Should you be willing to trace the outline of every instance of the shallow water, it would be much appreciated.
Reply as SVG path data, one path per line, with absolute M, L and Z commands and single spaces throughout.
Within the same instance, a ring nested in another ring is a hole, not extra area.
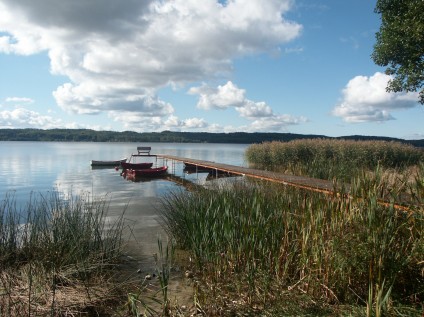
M 31 195 L 55 191 L 64 196 L 71 194 L 75 196 L 81 194 L 88 195 L 94 199 L 105 198 L 109 201 L 108 217 L 112 221 L 124 213 L 126 228 L 127 266 L 122 269 L 142 280 L 147 274 L 154 275 L 156 264 L 154 255 L 158 252 L 157 242 L 160 238 L 165 244 L 168 238 L 159 223 L 160 217 L 159 212 L 161 197 L 172 190 L 182 189 L 181 185 L 165 179 L 153 179 L 145 181 L 133 182 L 126 179 L 115 168 L 91 168 L 90 160 L 115 160 L 129 156 L 136 151 L 137 146 L 152 146 L 152 154 L 164 154 L 218 162 L 233 165 L 245 166 L 244 153 L 247 145 L 227 144 L 132 143 L 82 143 L 60 142 L 0 142 L 0 199 L 3 200 L 6 195 L 13 195 L 17 206 L 23 216 Z M 181 274 L 175 274 L 176 278 L 171 281 L 170 290 L 182 302 L 192 300 L 191 287 L 186 288 L 186 281 L 180 278 Z M 181 163 L 172 166 L 172 171 L 178 176 L 188 180 L 200 183 L 206 183 L 207 173 L 185 174 Z M 156 165 L 162 165 L 163 161 L 145 157 Z M 152 279 L 153 284 L 158 282 Z

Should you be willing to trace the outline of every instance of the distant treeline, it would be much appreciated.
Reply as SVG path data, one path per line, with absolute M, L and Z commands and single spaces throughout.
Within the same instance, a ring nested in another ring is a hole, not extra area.
M 140 133 L 129 131 L 118 132 L 114 131 L 98 131 L 86 129 L 50 129 L 46 130 L 40 129 L 0 129 L 0 141 L 52 141 L 75 142 L 159 142 L 182 143 L 222 143 L 247 144 L 260 143 L 270 141 L 281 141 L 285 142 L 298 139 L 308 139 L 321 138 L 328 139 L 333 138 L 322 135 L 310 135 L 286 133 L 247 133 L 243 132 L 225 133 L 193 132 L 175 132 L 171 131 L 155 132 L 146 132 Z M 336 139 L 359 140 L 375 140 L 394 141 L 411 144 L 420 147 L 424 147 L 424 139 L 420 140 L 406 140 L 386 137 L 366 136 L 353 135 L 335 138 Z

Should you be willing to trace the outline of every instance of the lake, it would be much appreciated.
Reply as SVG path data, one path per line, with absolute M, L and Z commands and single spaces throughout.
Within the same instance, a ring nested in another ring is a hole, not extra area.
M 134 183 L 126 180 L 113 168 L 95 169 L 90 166 L 90 160 L 114 160 L 127 157 L 136 152 L 137 146 L 152 146 L 151 154 L 165 154 L 212 161 L 234 165 L 245 166 L 244 153 L 247 145 L 225 144 L 149 143 L 83 143 L 51 142 L 0 142 L 0 196 L 3 197 L 6 192 L 14 191 L 16 200 L 20 205 L 27 201 L 31 192 L 44 192 L 56 189 L 61 192 L 77 194 L 81 192 L 87 192 L 95 196 L 112 195 L 111 200 L 138 197 L 156 197 L 178 185 L 164 180 L 154 180 Z M 176 173 L 181 174 L 181 170 L 177 166 Z M 157 163 L 162 165 L 162 161 Z
M 92 197 L 106 197 L 109 202 L 109 217 L 113 218 L 121 214 L 125 209 L 125 217 L 131 225 L 131 234 L 134 239 L 131 243 L 133 251 L 138 248 L 141 254 L 145 255 L 155 253 L 157 247 L 156 243 L 158 235 L 163 234 L 159 226 L 157 209 L 160 205 L 160 197 L 171 190 L 178 189 L 182 185 L 163 179 L 154 179 L 146 181 L 132 182 L 122 177 L 119 172 L 113 168 L 91 168 L 90 160 L 116 160 L 125 157 L 129 158 L 132 153 L 136 153 L 137 146 L 148 146 L 152 148 L 151 154 L 164 154 L 211 161 L 233 165 L 246 166 L 244 159 L 244 152 L 248 145 L 228 144 L 144 143 L 90 143 L 58 142 L 0 142 L 0 196 L 2 201 L 6 194 L 13 194 L 18 208 L 24 211 L 31 195 L 55 190 L 66 195 L 71 193 L 75 196 L 83 193 L 88 194 Z M 172 168 L 176 175 L 197 182 L 204 182 L 208 174 L 184 174 L 182 162 Z M 152 264 L 150 259 L 148 265 L 138 263 L 149 268 Z M 163 165 L 162 160 L 158 159 L 158 164 Z

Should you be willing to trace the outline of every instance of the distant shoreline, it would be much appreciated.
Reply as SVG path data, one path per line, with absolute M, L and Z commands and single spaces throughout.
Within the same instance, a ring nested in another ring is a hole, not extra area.
M 417 147 L 424 147 L 424 139 L 410 140 L 389 137 L 356 135 L 336 137 L 331 137 L 323 135 L 300 134 L 286 133 L 274 133 L 256 132 L 252 133 L 242 132 L 222 133 L 200 132 L 175 132 L 171 131 L 153 132 L 141 132 L 125 131 L 121 132 L 111 131 L 98 131 L 86 129 L 0 129 L 0 141 L 49 141 L 72 142 L 142 142 L 175 143 L 219 143 L 242 144 L 249 144 L 276 141 L 286 142 L 299 139 L 333 139 L 360 140 L 369 140 L 392 141 L 410 144 Z

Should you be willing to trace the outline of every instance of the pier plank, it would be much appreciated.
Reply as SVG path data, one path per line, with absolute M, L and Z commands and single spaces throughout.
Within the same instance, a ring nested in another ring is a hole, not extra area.
M 350 184 L 343 184 L 343 188 L 338 188 L 332 181 L 286 174 L 263 170 L 214 162 L 162 154 L 158 154 L 157 157 L 159 158 L 181 162 L 196 165 L 200 167 L 212 169 L 229 173 L 278 183 L 317 192 L 344 197 L 347 199 L 351 198 L 348 193 L 350 192 Z M 411 211 L 412 201 L 411 197 L 404 196 L 401 202 L 395 202 L 394 207 L 400 209 L 407 211 Z M 389 201 L 380 200 L 379 203 L 383 205 L 390 205 Z
M 329 193 L 334 193 L 334 184 L 330 181 L 305 177 L 285 174 L 275 172 L 256 169 L 208 161 L 161 154 L 156 156 L 165 159 L 172 160 L 195 165 L 205 168 L 213 169 L 238 175 L 271 181 L 304 188 L 311 190 Z

